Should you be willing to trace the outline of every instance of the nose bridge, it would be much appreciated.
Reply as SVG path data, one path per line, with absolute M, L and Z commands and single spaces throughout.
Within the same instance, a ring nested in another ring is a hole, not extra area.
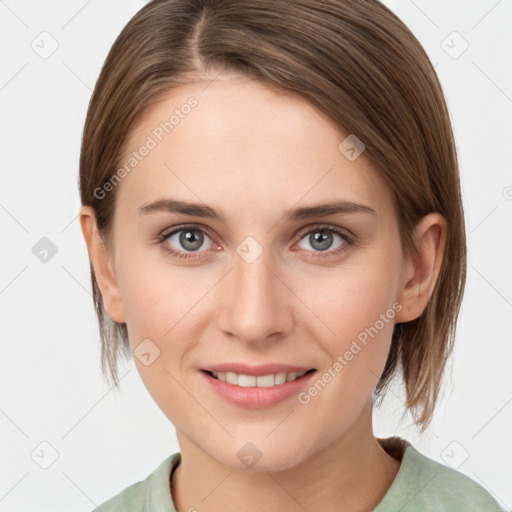
M 252 259 L 253 248 L 246 254 L 241 256 L 237 249 L 237 257 L 234 258 L 234 273 L 233 277 L 234 281 L 235 294 L 245 299 L 250 298 L 250 302 L 257 304 L 265 303 L 265 298 L 269 298 L 271 294 L 271 289 L 275 287 L 273 281 L 275 278 L 270 270 L 272 267 L 272 259 L 269 250 L 263 252 Z
M 221 328 L 237 336 L 245 341 L 262 341 L 272 333 L 281 332 L 287 328 L 286 297 L 283 296 L 282 284 L 275 274 L 277 272 L 275 260 L 272 256 L 271 250 L 262 246 L 253 237 L 248 237 L 238 245 L 233 256 L 233 269 L 230 275 L 228 288 L 223 299 L 224 309 L 222 316 Z

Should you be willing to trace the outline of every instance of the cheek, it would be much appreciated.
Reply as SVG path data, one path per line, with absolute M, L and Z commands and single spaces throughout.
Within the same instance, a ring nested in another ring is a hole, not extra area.
M 392 251 L 379 257 L 362 259 L 356 263 L 340 267 L 339 271 L 328 275 L 324 273 L 317 276 L 313 293 L 307 293 L 307 286 L 311 284 L 309 280 L 303 281 L 302 296 L 309 297 L 307 304 L 322 322 L 316 321 L 313 335 L 334 360 L 341 356 L 348 362 L 357 361 L 357 363 L 348 365 L 353 368 L 363 366 L 369 367 L 378 373 L 385 362 L 389 349 L 396 316 L 401 307 L 395 300 L 399 273 L 399 256 L 395 259 Z
M 130 344 L 133 354 L 133 359 L 141 379 L 153 398 L 173 423 L 178 424 L 186 417 L 190 409 L 190 397 L 179 383 L 183 381 L 182 369 L 188 353 L 192 350 L 200 336 L 197 324 L 197 315 L 200 308 L 194 308 L 206 291 L 206 286 L 199 285 L 191 274 L 167 265 L 149 263 L 143 258 L 139 259 L 134 256 L 121 268 L 119 273 L 125 310 Z
M 315 340 L 320 350 L 329 356 L 318 378 L 327 384 L 314 384 L 302 397 L 303 403 L 315 402 L 317 407 L 324 408 L 327 415 L 334 402 L 340 414 L 333 422 L 332 427 L 336 429 L 346 428 L 350 418 L 354 418 L 368 400 L 382 374 L 388 356 L 397 310 L 397 304 L 394 300 L 393 281 L 388 274 L 375 267 L 369 267 L 359 273 L 355 267 L 349 272 L 341 272 L 339 280 L 323 279 L 315 282 L 324 293 L 318 293 L 312 297 L 311 309 L 318 312 L 322 322 L 312 319 L 310 323 L 309 337 Z M 318 400 L 314 397 L 322 395 Z
M 130 251 L 130 257 L 118 262 L 118 271 L 119 283 L 128 326 L 134 335 L 163 340 L 182 330 L 184 326 L 190 327 L 190 318 L 194 317 L 194 306 L 208 290 L 208 284 L 214 280 L 208 277 L 208 273 L 197 268 L 174 266 L 165 260 L 165 255 L 157 247 L 152 246 L 138 250 Z

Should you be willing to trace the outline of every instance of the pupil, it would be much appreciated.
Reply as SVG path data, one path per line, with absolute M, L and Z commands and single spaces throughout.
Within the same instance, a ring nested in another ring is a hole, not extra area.
M 316 231 L 312 236 L 312 246 L 317 248 L 319 250 L 324 250 L 328 249 L 331 243 L 332 234 L 328 232 L 324 231 Z
M 196 231 L 189 230 L 187 231 L 183 231 L 180 236 L 180 242 L 187 250 L 191 250 L 193 251 L 199 249 L 201 246 L 204 238 L 202 234 Z M 190 243 L 192 245 L 186 245 Z

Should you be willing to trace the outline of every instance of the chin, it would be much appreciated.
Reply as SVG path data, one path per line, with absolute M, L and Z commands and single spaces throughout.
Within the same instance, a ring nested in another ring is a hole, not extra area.
M 232 451 L 231 446 L 227 450 L 221 448 L 220 454 L 210 450 L 210 456 L 223 465 L 237 471 L 254 472 L 275 472 L 288 470 L 302 463 L 304 459 L 304 446 L 286 443 L 285 440 L 276 439 L 276 443 L 269 442 L 268 440 L 264 443 L 253 442 L 249 441 L 235 442 L 231 445 L 238 447 Z

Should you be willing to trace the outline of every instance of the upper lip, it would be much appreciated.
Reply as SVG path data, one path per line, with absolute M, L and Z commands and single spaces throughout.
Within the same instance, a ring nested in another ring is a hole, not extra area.
M 202 370 L 218 373 L 219 372 L 233 372 L 238 374 L 258 376 L 281 373 L 290 373 L 294 372 L 299 373 L 314 369 L 313 367 L 307 367 L 283 364 L 273 363 L 255 366 L 242 363 L 220 363 L 222 364 L 210 365 Z

